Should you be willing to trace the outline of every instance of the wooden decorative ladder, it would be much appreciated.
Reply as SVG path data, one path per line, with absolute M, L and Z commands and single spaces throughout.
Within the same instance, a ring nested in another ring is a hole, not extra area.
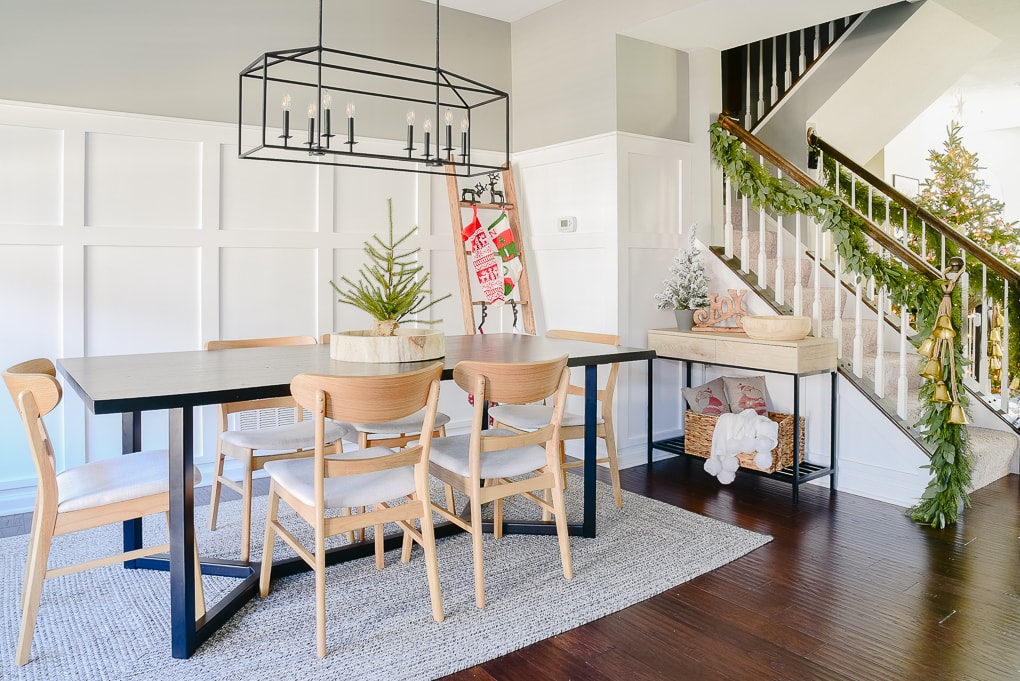
M 524 331 L 529 334 L 536 334 L 533 306 L 530 289 L 524 243 L 522 238 L 516 192 L 511 168 L 500 171 L 505 203 L 487 203 L 462 201 L 456 175 L 448 175 L 447 180 L 454 245 L 464 324 L 466 335 L 483 331 L 480 327 L 485 321 L 476 321 L 475 308 L 484 311 L 487 302 L 473 299 L 471 273 L 468 262 L 468 244 L 461 239 L 464 226 L 464 210 L 476 206 L 479 210 L 492 211 L 505 211 L 515 241 L 518 246 L 520 261 L 522 268 L 516 284 L 517 297 L 513 304 L 520 306 Z

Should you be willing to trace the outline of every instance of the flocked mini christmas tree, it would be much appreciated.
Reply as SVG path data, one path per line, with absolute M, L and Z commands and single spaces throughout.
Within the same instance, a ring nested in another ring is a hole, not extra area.
M 687 250 L 682 248 L 671 264 L 669 277 L 664 282 L 663 291 L 655 296 L 659 309 L 686 310 L 694 310 L 706 307 L 710 304 L 708 296 L 708 278 L 705 271 L 705 267 L 695 241 L 696 226 L 692 226 Z
M 964 147 L 961 124 L 953 120 L 947 129 L 947 138 L 941 151 L 930 149 L 928 159 L 933 176 L 924 182 L 917 201 L 922 207 L 953 226 L 990 252 L 997 255 L 1005 262 L 1015 267 L 1020 263 L 1015 222 L 1007 223 L 1003 217 L 1005 205 L 989 193 L 987 184 L 978 174 L 984 168 L 979 165 L 978 156 Z

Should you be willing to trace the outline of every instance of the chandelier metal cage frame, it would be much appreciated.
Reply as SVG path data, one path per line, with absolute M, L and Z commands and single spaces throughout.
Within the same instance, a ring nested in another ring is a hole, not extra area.
M 345 167 L 355 167 L 471 178 L 510 168 L 509 93 L 443 69 L 440 64 L 440 3 L 436 0 L 436 64 L 429 66 L 324 47 L 322 39 L 323 21 L 323 0 L 318 1 L 318 45 L 264 53 L 240 72 L 238 103 L 238 158 Z M 361 138 L 355 137 L 355 100 L 364 112 L 367 101 L 373 121 L 406 116 L 406 146 L 397 150 L 393 139 Z M 290 106 L 292 89 L 310 98 L 306 137 L 290 126 Z M 495 140 L 502 131 L 503 150 L 474 150 L 471 144 L 472 132 L 481 123 L 487 128 L 501 124 L 489 138 Z M 332 98 L 347 98 L 346 123 L 339 135 L 332 121 Z M 415 140 L 416 107 L 422 107 L 426 114 L 422 139 Z M 252 110 L 253 98 L 261 124 L 245 125 L 244 114 Z M 272 101 L 281 102 L 280 119 L 272 120 Z M 454 137 L 454 111 L 459 115 L 459 145 Z

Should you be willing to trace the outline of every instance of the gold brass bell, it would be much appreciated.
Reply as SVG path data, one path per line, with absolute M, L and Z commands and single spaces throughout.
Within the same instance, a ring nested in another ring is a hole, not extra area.
M 995 327 L 990 330 L 988 339 L 989 343 L 1001 343 L 1001 334 L 999 328 Z
M 1004 317 L 1001 312 L 995 311 L 994 318 L 993 327 L 1005 327 L 1005 321 Z
M 999 371 L 1001 368 L 1001 360 L 995 356 L 990 356 L 989 359 L 989 367 L 990 371 Z
M 930 379 L 940 379 L 943 373 L 941 362 L 937 359 L 932 358 L 926 363 L 921 373 L 921 376 Z
M 1011 381 L 1009 385 L 1009 389 L 1015 391 L 1020 389 L 1020 376 L 1014 377 Z
M 939 380 L 935 383 L 933 401 L 939 403 L 949 403 L 952 401 L 947 387 L 944 381 Z
M 951 328 L 939 327 L 934 330 L 933 335 L 942 340 L 949 341 L 956 337 L 956 332 Z
M 994 344 L 990 347 L 989 354 L 994 357 L 1002 357 L 1002 351 L 1001 344 Z
M 948 422 L 953 424 L 964 425 L 968 423 L 965 413 L 961 405 L 957 402 L 954 402 L 951 407 Z
M 923 356 L 930 358 L 933 356 L 936 342 L 934 337 L 927 337 L 917 349 L 917 353 Z

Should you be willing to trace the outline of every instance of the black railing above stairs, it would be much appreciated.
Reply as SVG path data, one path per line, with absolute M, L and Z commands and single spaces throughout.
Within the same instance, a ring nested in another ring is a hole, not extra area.
M 796 84 L 841 37 L 846 34 L 863 13 L 849 16 L 722 51 L 723 113 L 741 122 L 743 129 L 753 131 Z

